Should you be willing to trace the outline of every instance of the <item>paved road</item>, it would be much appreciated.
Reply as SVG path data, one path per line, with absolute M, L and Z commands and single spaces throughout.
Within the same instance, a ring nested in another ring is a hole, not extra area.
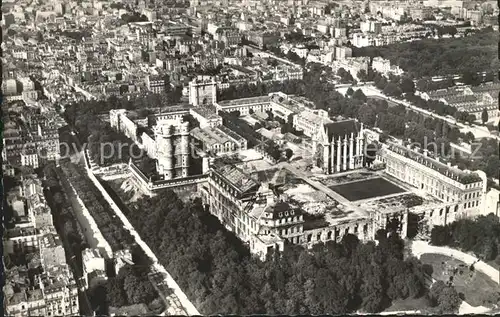
M 163 313 L 163 315 L 179 315 L 186 316 L 188 315 L 178 298 L 176 297 L 171 288 L 169 288 L 165 281 L 166 277 L 160 272 L 153 272 L 148 275 L 151 282 L 164 302 L 166 309 Z

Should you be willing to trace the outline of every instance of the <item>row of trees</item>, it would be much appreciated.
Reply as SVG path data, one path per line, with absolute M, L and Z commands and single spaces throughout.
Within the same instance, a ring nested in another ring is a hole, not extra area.
M 498 172 L 500 168 L 500 160 L 498 155 L 499 149 L 499 143 L 494 139 L 489 139 L 483 138 L 472 143 L 471 148 L 474 153 L 470 155 L 460 155 L 460 153 L 455 153 L 451 159 L 452 163 L 458 165 L 461 169 L 478 170 L 484 171 L 489 178 L 498 178 Z
M 146 155 L 131 140 L 122 133 L 116 131 L 111 127 L 109 123 L 101 120 L 100 116 L 108 116 L 111 109 L 123 109 L 135 111 L 137 117 L 146 117 L 154 113 L 153 109 L 163 107 L 172 103 L 170 98 L 172 94 L 167 93 L 165 94 L 148 94 L 143 96 L 139 95 L 129 99 L 124 97 L 111 96 L 106 100 L 100 100 L 80 101 L 67 106 L 65 110 L 64 116 L 69 125 L 78 131 L 78 137 L 81 143 L 87 145 L 91 159 L 100 165 L 105 166 L 122 162 L 127 162 L 131 156 L 136 158 Z
M 179 103 L 182 96 L 182 89 L 175 88 L 165 93 L 159 94 L 149 93 L 140 95 L 122 96 L 118 96 L 112 95 L 105 100 L 78 101 L 74 103 L 70 104 L 65 107 L 64 117 L 70 126 L 78 130 L 81 141 L 85 142 L 93 128 L 92 124 L 98 115 L 108 115 L 110 110 L 117 109 L 136 110 L 139 116 L 142 116 L 150 113 L 152 109 L 159 109 L 159 108 Z
M 450 115 L 455 117 L 459 121 L 471 123 L 475 122 L 475 116 L 465 112 L 459 111 L 454 107 L 447 105 L 440 101 L 434 100 L 425 100 L 419 96 L 415 95 L 416 89 L 414 82 L 410 77 L 401 77 L 392 75 L 387 78 L 376 72 L 374 72 L 375 74 L 373 78 L 374 83 L 377 88 L 383 91 L 384 95 L 392 96 L 398 98 L 404 97 L 409 102 L 415 105 L 416 107 L 434 112 L 439 115 Z
M 130 13 L 126 13 L 121 16 L 121 20 L 123 23 L 124 24 L 138 22 L 147 22 L 148 20 L 148 19 L 145 15 L 138 12 L 134 12 Z
M 217 100 L 229 100 L 242 98 L 255 97 L 266 95 L 270 93 L 277 92 L 282 92 L 286 94 L 290 94 L 303 95 L 305 92 L 305 88 L 304 81 L 300 80 L 289 80 L 281 82 L 275 81 L 276 82 L 271 82 L 252 84 L 246 83 L 236 86 L 231 86 L 226 89 L 221 89 L 217 91 Z
M 421 114 L 408 109 L 402 105 L 398 105 L 390 107 L 385 100 L 371 98 L 367 99 L 360 89 L 356 91 L 352 90 L 347 94 L 350 98 L 344 98 L 340 93 L 336 92 L 330 83 L 320 80 L 319 78 L 323 72 L 322 66 L 314 65 L 306 75 L 305 81 L 317 83 L 305 88 L 306 96 L 314 102 L 317 108 L 321 108 L 330 112 L 330 115 L 339 115 L 357 118 L 366 125 L 371 127 L 376 126 L 386 133 L 398 137 L 410 138 L 414 141 L 424 144 L 424 137 L 427 137 L 427 143 L 441 139 L 441 144 L 448 144 L 447 149 L 449 146 L 449 142 L 457 142 L 459 138 L 467 140 L 473 140 L 473 135 L 469 135 L 461 134 L 458 128 L 451 126 L 439 119 L 425 117 Z M 394 82 L 400 82 L 403 89 L 410 92 L 414 89 L 413 82 L 404 78 L 390 78 Z M 375 83 L 386 80 L 384 78 L 375 73 L 374 77 Z
M 68 161 L 61 161 L 61 167 L 63 171 L 83 202 L 98 226 L 103 236 L 114 251 L 126 249 L 134 243 L 134 239 L 128 230 L 124 228 L 120 220 L 116 218 L 111 208 L 104 198 L 97 190 L 91 180 L 87 177 L 83 167 Z
M 281 58 L 285 58 L 296 64 L 304 66 L 306 62 L 305 63 L 305 58 L 302 58 L 296 53 L 289 49 L 285 55 L 279 46 L 270 46 L 265 48 L 265 50 L 269 50 L 270 52 L 276 56 Z
M 288 246 L 280 257 L 271 255 L 263 262 L 251 256 L 247 248 L 231 233 L 226 231 L 217 219 L 207 213 L 198 200 L 184 205 L 172 191 L 168 190 L 150 199 L 142 199 L 130 205 L 127 216 L 141 236 L 152 248 L 159 258 L 203 315 L 219 313 L 228 314 L 320 314 L 325 312 L 346 313 L 359 311 L 378 312 L 389 306 L 392 300 L 417 297 L 426 293 L 425 276 L 429 271 L 415 258 L 403 259 L 404 242 L 396 235 L 387 236 L 383 231 L 378 234 L 379 243 L 360 243 L 355 236 L 346 235 L 341 243 L 330 242 L 308 251 L 299 246 Z M 143 217 L 146 211 L 149 217 Z M 119 186 L 114 189 L 120 191 Z
M 461 134 L 456 127 L 452 127 L 436 119 L 425 119 L 420 115 L 418 120 L 409 120 L 417 124 L 406 127 L 408 120 L 407 116 L 415 116 L 414 112 L 405 110 L 403 106 L 388 108 L 386 101 L 378 104 L 371 99 L 367 101 L 361 91 L 352 93 L 353 98 L 346 98 L 335 90 L 334 85 L 323 79 L 324 74 L 331 73 L 331 68 L 312 63 L 308 65 L 308 69 L 304 75 L 304 80 L 298 80 L 253 84 L 245 84 L 218 91 L 219 100 L 235 99 L 239 98 L 260 96 L 273 92 L 281 91 L 285 93 L 304 96 L 313 101 L 316 107 L 328 111 L 331 115 L 357 118 L 369 126 L 377 126 L 386 133 L 399 137 L 409 136 L 421 143 L 427 135 L 427 142 L 435 140 L 444 146 L 446 154 L 449 149 L 449 142 L 458 142 L 459 138 L 469 142 L 474 139 L 472 135 Z M 107 102 L 91 101 L 70 105 L 66 110 L 65 115 L 68 121 L 80 131 L 81 140 L 86 141 L 92 131 L 101 131 L 99 121 L 95 120 L 97 114 L 103 112 L 107 114 L 109 110 L 118 108 L 135 109 L 139 112 L 151 111 L 146 108 L 157 104 L 144 104 L 144 97 L 137 97 L 129 101 L 124 98 L 119 98 L 112 96 Z M 454 115 L 460 119 L 470 121 L 470 117 L 466 118 L 455 109 L 436 101 L 426 101 L 413 94 L 415 87 L 410 78 L 401 78 L 393 76 L 388 80 L 373 71 L 369 71 L 366 75 L 367 80 L 374 80 L 379 88 L 383 89 L 386 93 L 398 95 L 405 92 L 408 99 L 419 107 L 431 110 L 443 115 L 449 114 Z M 486 160 L 479 161 L 461 160 L 456 156 L 457 162 L 463 165 L 476 166 L 494 176 L 494 168 L 500 165 L 498 159 L 490 155 L 488 150 Z M 96 145 L 107 137 L 93 138 Z
M 90 124 L 94 127 L 88 139 L 88 149 L 90 158 L 96 163 L 101 166 L 107 166 L 118 163 L 128 162 L 130 157 L 138 158 L 145 155 L 145 152 L 141 149 L 130 139 L 122 133 L 115 130 L 107 122 L 103 122 L 99 119 L 98 119 Z
M 152 263 L 150 259 L 145 255 L 143 250 L 139 246 L 134 245 L 131 250 L 132 260 L 133 264 L 127 264 L 121 268 L 117 275 L 114 271 L 114 265 L 109 266 L 111 270 L 108 274 L 108 279 L 92 285 L 87 292 L 88 297 L 92 308 L 95 313 L 100 316 L 109 315 L 110 308 L 120 308 L 133 305 L 144 304 L 148 306 L 149 314 L 156 315 L 165 309 L 163 302 L 148 277 Z
M 59 32 L 55 31 L 57 35 L 60 31 L 60 34 L 63 36 L 73 39 L 77 42 L 81 42 L 84 38 L 86 39 L 90 39 L 92 35 L 91 31 L 87 30 L 77 31 L 73 31 L 63 30 L 65 31 L 58 30 Z
M 421 92 L 426 92 L 449 88 L 455 86 L 456 84 L 453 78 L 450 77 L 440 81 L 433 81 L 432 79 L 428 78 L 423 78 L 418 80 L 416 84 L 416 89 Z
M 497 216 L 491 214 L 487 216 L 479 216 L 476 220 L 468 219 L 461 219 L 445 226 L 434 226 L 431 232 L 431 243 L 438 246 L 445 245 L 458 248 L 468 252 L 471 251 L 475 253 L 478 258 L 487 261 L 497 259 L 500 265 L 500 222 Z
M 368 126 L 376 126 L 386 133 L 401 138 L 408 139 L 421 144 L 429 144 L 428 148 L 431 152 L 436 148 L 431 142 L 435 142 L 440 155 L 451 155 L 450 142 L 458 143 L 463 142 L 471 143 L 473 150 L 477 150 L 473 158 L 454 151 L 450 158 L 452 163 L 463 169 L 482 170 L 490 177 L 497 178 L 500 165 L 500 160 L 497 154 L 499 149 L 498 143 L 493 140 L 485 139 L 475 142 L 475 136 L 471 133 L 463 134 L 455 127 L 439 119 L 426 117 L 401 105 L 389 107 L 385 100 L 368 99 L 366 103 L 361 91 L 352 93 L 352 98 L 346 98 L 334 90 L 333 85 L 320 79 L 325 70 L 323 65 L 313 64 L 305 75 L 304 82 L 304 95 L 315 103 L 316 107 L 329 111 L 330 115 L 339 115 L 356 118 Z M 408 94 L 407 99 L 418 107 L 426 109 L 434 110 L 439 114 L 444 115 L 448 113 L 456 116 L 460 113 L 455 108 L 447 106 L 437 101 L 426 101 L 411 93 L 414 89 L 413 82 L 407 78 L 400 78 L 393 76 L 388 80 L 395 85 L 400 85 L 402 90 Z M 390 84 L 375 72 L 374 77 L 375 84 L 380 81 L 388 85 Z M 383 88 L 379 82 L 379 88 Z

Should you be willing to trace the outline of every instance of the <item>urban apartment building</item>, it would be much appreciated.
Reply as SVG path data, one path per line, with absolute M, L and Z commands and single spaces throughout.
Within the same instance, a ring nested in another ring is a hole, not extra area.
M 29 214 L 20 217 L 21 221 L 15 222 L 15 227 L 6 231 L 4 246 L 6 253 L 11 257 L 26 258 L 27 266 L 21 265 L 6 271 L 6 284 L 4 288 L 5 300 L 5 311 L 8 316 L 76 316 L 80 314 L 79 308 L 78 289 L 73 273 L 69 269 L 62 243 L 53 226 L 52 216 L 43 196 L 43 191 L 40 180 L 35 177 L 30 177 L 23 180 L 19 190 L 18 200 L 21 204 L 21 208 L 15 208 L 16 212 L 24 213 L 24 203 Z M 28 268 L 36 269 L 31 279 L 28 278 Z
M 60 155 L 59 134 L 58 130 L 62 125 L 60 121 L 60 117 L 51 113 L 46 113 L 42 115 L 38 114 L 26 113 L 21 120 L 15 122 L 11 120 L 7 121 L 5 125 L 2 154 L 4 160 L 15 166 L 29 166 L 34 168 L 38 168 L 41 162 L 54 161 L 58 162 Z
M 404 73 L 404 72 L 399 66 L 395 65 L 391 65 L 390 61 L 386 59 L 379 57 L 375 57 L 372 59 L 372 63 L 371 65 L 372 69 L 385 75 L 393 74 L 397 76 L 398 76 Z
M 303 132 L 305 136 L 311 137 L 315 136 L 325 124 L 332 122 L 328 114 L 325 110 L 320 109 L 318 110 L 306 110 L 298 114 L 293 117 L 293 125 L 296 130 Z
M 165 89 L 165 82 L 164 78 L 157 76 L 148 75 L 145 80 L 148 91 L 155 93 L 162 93 Z

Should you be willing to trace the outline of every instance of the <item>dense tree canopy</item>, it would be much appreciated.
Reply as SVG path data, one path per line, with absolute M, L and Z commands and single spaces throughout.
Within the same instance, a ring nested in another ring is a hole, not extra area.
M 482 122 L 485 123 L 487 122 L 489 118 L 488 119 L 488 114 L 487 109 L 483 109 L 481 116 Z
M 353 56 L 368 56 L 373 57 L 380 56 L 391 61 L 391 63 L 399 66 L 410 74 L 418 78 L 423 77 L 456 74 L 461 74 L 472 69 L 477 72 L 486 71 L 493 69 L 500 69 L 497 57 L 497 42 L 496 33 L 491 29 L 487 29 L 476 33 L 474 36 L 468 36 L 459 38 L 437 39 L 425 39 L 418 41 L 397 43 L 386 46 L 378 47 L 373 47 L 353 48 Z
M 493 260 L 499 255 L 500 243 L 500 222 L 497 216 L 491 214 L 487 216 L 479 216 L 476 220 L 468 219 L 461 219 L 445 226 L 436 226 L 432 229 L 431 236 L 431 243 L 435 245 L 447 245 L 459 248 L 465 251 L 472 251 L 480 258 L 487 261 Z
M 432 286 L 429 293 L 429 297 L 431 305 L 435 308 L 433 313 L 438 314 L 450 314 L 457 313 L 460 305 L 463 302 L 460 298 L 458 293 L 454 287 L 447 285 L 442 281 L 436 281 Z
M 126 24 L 126 23 L 143 22 L 147 22 L 148 20 L 148 18 L 143 14 L 136 12 L 132 12 L 134 13 L 126 13 L 121 16 L 121 20 Z
M 352 83 L 355 81 L 351 73 L 341 67 L 337 71 L 337 76 L 341 77 L 340 78 L 340 82 L 344 84 L 347 83 Z
M 119 307 L 142 303 L 147 304 L 151 303 L 155 299 L 157 298 L 157 293 L 148 277 L 149 268 L 136 265 L 127 265 L 121 268 L 117 276 L 109 279 L 106 284 L 107 294 L 109 301 L 109 305 L 115 307 Z
M 92 182 L 87 176 L 84 167 L 73 163 L 68 160 L 61 162 L 61 170 L 68 179 L 78 195 L 85 205 L 94 219 L 102 234 L 111 247 L 113 251 L 123 250 L 128 248 L 134 243 L 134 239 L 128 230 L 124 228 L 122 223 L 115 215 L 109 204 L 100 193 Z M 72 190 L 68 183 L 65 183 L 64 190 Z

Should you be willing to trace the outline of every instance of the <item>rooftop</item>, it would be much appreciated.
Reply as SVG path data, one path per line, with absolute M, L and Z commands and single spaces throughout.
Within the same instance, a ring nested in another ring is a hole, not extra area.
M 23 301 L 27 301 L 26 294 L 23 292 L 17 292 L 19 293 L 14 293 L 7 301 L 7 305 L 16 305 L 23 302 Z
M 238 190 L 242 193 L 244 193 L 253 188 L 258 186 L 258 183 L 238 168 L 229 164 L 227 165 L 216 162 L 213 167 L 213 168 L 218 174 L 226 179 Z
M 389 150 L 403 156 L 415 161 L 432 169 L 438 172 L 463 184 L 468 184 L 478 182 L 482 180 L 480 176 L 475 173 L 462 171 L 442 163 L 435 159 L 431 157 L 416 151 L 395 143 L 390 142 L 388 148 Z
M 39 234 L 39 230 L 33 227 L 21 228 L 15 227 L 17 228 L 7 229 L 5 237 L 8 238 L 14 238 L 26 236 L 30 236 Z
M 223 125 L 221 125 L 216 128 L 239 142 L 241 142 L 245 141 L 245 139 L 235 132 Z
M 307 111 L 303 111 L 300 113 L 300 117 L 310 122 L 318 125 L 330 123 L 332 122 L 328 117 L 324 117 L 312 111 L 306 110 Z
M 118 308 L 112 307 L 110 307 L 110 313 L 111 313 L 118 316 L 123 315 L 121 316 L 132 315 L 144 315 L 148 314 L 148 309 L 146 305 L 147 304 L 134 304 L 136 305 L 132 305 Z
M 216 111 L 215 107 L 205 106 L 203 107 L 196 107 L 190 108 L 190 111 L 192 111 L 198 114 L 206 119 L 216 119 L 220 117 L 216 112 Z
M 83 262 L 88 261 L 91 259 L 96 258 L 102 258 L 101 254 L 99 253 L 98 249 L 94 249 L 88 248 L 83 251 L 83 257 L 82 255 L 83 261 Z
M 357 121 L 350 119 L 351 120 L 346 120 L 334 122 L 331 122 L 324 124 L 325 131 L 330 141 L 333 137 L 337 138 L 342 137 L 346 135 L 350 135 L 352 133 L 356 134 L 361 130 L 361 125 Z
M 40 244 L 45 248 L 52 248 L 60 246 L 62 246 L 62 243 L 58 235 L 56 234 L 51 233 L 44 235 L 40 240 Z
M 211 146 L 217 144 L 225 144 L 225 143 L 230 141 L 230 140 L 227 136 L 217 129 L 215 128 L 208 127 L 203 129 L 199 128 L 196 128 L 191 131 L 191 135 L 205 144 L 209 146 Z
M 470 89 L 474 92 L 496 92 L 500 91 L 500 83 L 488 83 L 478 86 L 474 87 L 470 87 Z
M 271 100 L 270 96 L 260 96 L 258 97 L 253 97 L 237 99 L 230 100 L 218 101 L 217 104 L 222 107 L 239 106 L 252 104 L 261 103 L 269 103 Z
M 472 95 L 450 95 L 442 98 L 445 99 L 448 104 L 455 104 L 460 103 L 475 102 L 479 99 L 476 96 Z
M 273 246 L 277 243 L 281 242 L 282 240 L 281 238 L 273 234 L 268 234 L 270 235 L 258 235 L 256 236 L 263 244 L 268 245 L 273 245 Z

